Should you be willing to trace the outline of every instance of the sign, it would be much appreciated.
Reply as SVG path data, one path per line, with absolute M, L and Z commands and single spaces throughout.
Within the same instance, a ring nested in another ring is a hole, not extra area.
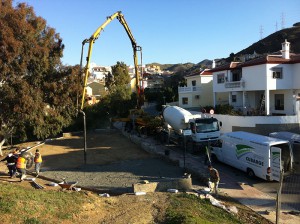
M 192 135 L 192 131 L 189 129 L 187 130 L 183 130 L 183 135 L 185 136 Z

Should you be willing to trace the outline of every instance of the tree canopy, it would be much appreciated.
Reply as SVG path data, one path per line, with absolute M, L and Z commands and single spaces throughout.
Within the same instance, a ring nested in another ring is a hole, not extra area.
M 2 0 L 0 10 L 0 120 L 0 129 L 6 129 L 15 130 L 14 135 L 18 137 L 21 141 L 30 138 L 44 139 L 57 134 L 62 131 L 62 128 L 70 124 L 72 118 L 75 114 L 76 108 L 75 104 L 77 95 L 78 83 L 77 75 L 79 71 L 79 67 L 66 67 L 61 64 L 61 58 L 63 55 L 64 45 L 58 33 L 52 28 L 48 26 L 43 18 L 36 16 L 33 8 L 22 2 L 13 8 L 12 0 Z

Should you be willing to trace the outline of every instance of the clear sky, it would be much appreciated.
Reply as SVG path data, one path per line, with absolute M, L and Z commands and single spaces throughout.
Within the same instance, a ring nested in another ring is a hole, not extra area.
M 294 0 L 172 0 L 50 0 L 15 0 L 15 2 L 26 2 L 33 7 L 37 15 L 43 17 L 49 26 L 55 29 L 61 36 L 65 45 L 64 56 L 62 60 L 65 65 L 75 65 L 80 63 L 81 49 L 83 40 L 90 37 L 96 30 L 101 25 L 106 21 L 106 17 L 111 15 L 118 11 L 122 12 L 138 44 L 143 50 L 143 64 L 155 62 L 166 64 L 184 63 L 188 62 L 197 63 L 205 59 L 211 59 L 228 57 L 231 52 L 235 53 L 246 48 L 252 44 L 267 36 L 283 27 L 287 28 L 300 21 L 300 0 Z M 94 45 L 91 61 L 99 65 L 114 65 L 118 61 L 124 62 L 128 65 L 133 65 L 133 54 L 131 44 L 127 35 L 119 21 L 115 18 L 104 30 Z M 85 59 L 88 46 L 86 44 Z M 282 46 L 278 46 L 279 51 Z

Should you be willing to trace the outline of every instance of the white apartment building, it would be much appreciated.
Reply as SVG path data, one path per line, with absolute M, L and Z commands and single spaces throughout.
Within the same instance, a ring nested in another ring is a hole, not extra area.
M 96 81 L 100 82 L 104 82 L 105 81 L 105 77 L 109 72 L 112 73 L 112 69 L 111 66 L 99 66 L 94 63 L 91 63 L 89 71 L 90 71 L 91 76 L 89 77 L 89 81 L 91 82 L 96 80 Z
M 184 87 L 178 87 L 179 100 L 178 105 L 183 108 L 191 108 L 195 107 L 200 108 L 198 107 L 212 106 L 214 101 L 213 100 L 213 78 L 212 74 L 213 73 L 206 69 L 205 70 L 192 74 L 185 76 L 186 81 L 188 86 Z
M 299 113 L 300 87 L 300 54 L 294 54 L 290 53 L 290 43 L 286 41 L 282 43 L 281 55 L 268 55 L 253 59 L 242 63 L 238 62 L 233 62 L 229 64 L 214 68 L 210 70 L 213 77 L 213 102 L 214 106 L 228 104 L 233 106 L 236 110 L 240 110 L 245 115 L 295 115 Z

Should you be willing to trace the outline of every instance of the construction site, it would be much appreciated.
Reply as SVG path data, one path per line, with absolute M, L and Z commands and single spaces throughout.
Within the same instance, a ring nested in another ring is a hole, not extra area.
M 9 178 L 5 164 L 0 162 L 1 175 L 0 180 L 2 184 L 8 183 L 22 186 L 29 189 L 36 189 L 44 191 L 62 191 L 77 194 L 84 193 L 99 200 L 99 204 L 87 205 L 86 209 L 77 215 L 75 223 L 80 223 L 83 219 L 87 223 L 105 223 L 152 223 L 156 220 L 163 219 L 163 215 L 168 206 L 167 198 L 169 194 L 174 194 L 167 189 L 176 189 L 178 193 L 188 192 L 197 196 L 204 195 L 201 191 L 207 187 L 200 175 L 185 177 L 181 161 L 172 161 L 170 156 L 176 152 L 171 149 L 169 156 L 165 156 L 165 147 L 152 139 L 144 138 L 146 142 L 161 153 L 145 151 L 140 145 L 133 142 L 118 129 L 110 129 L 88 134 L 88 149 L 85 162 L 82 148 L 83 140 L 82 136 L 72 136 L 68 134 L 59 139 L 50 139 L 44 142 L 32 142 L 20 145 L 20 147 L 29 148 L 33 151 L 38 147 L 43 156 L 43 163 L 39 177 L 35 179 L 34 168 L 28 169 L 26 181 L 20 182 L 18 178 Z M 220 193 L 220 201 L 227 206 L 236 206 L 239 211 L 237 215 L 244 219 L 251 214 L 252 218 L 248 219 L 247 223 L 270 223 L 269 221 L 238 202 L 231 199 L 224 193 Z M 3 223 L 9 223 L 10 217 L 2 216 Z M 63 185 L 63 181 L 70 184 Z M 191 166 L 187 160 L 187 166 Z
M 77 113 L 83 120 L 83 130 L 79 132 L 62 133 L 61 137 L 54 137 L 40 141 L 24 142 L 14 145 L 7 144 L 3 149 L 4 157 L 17 147 L 22 150 L 19 156 L 27 160 L 26 178 L 22 179 L 19 174 L 15 177 L 9 178 L 6 163 L 0 163 L 0 182 L 2 186 L 16 185 L 28 190 L 39 190 L 43 192 L 50 192 L 80 195 L 93 202 L 84 204 L 80 211 L 72 213 L 70 219 L 65 218 L 63 223 L 165 223 L 165 215 L 170 205 L 168 200 L 172 194 L 192 195 L 218 208 L 237 223 L 260 223 L 264 224 L 277 223 L 280 215 L 281 223 L 296 223 L 300 222 L 298 214 L 293 214 L 287 209 L 278 210 L 278 200 L 258 190 L 250 184 L 239 181 L 239 176 L 220 170 L 221 182 L 219 194 L 212 194 L 209 187 L 209 173 L 206 162 L 207 158 L 210 165 L 216 158 L 210 156 L 209 149 L 212 144 L 217 144 L 221 134 L 220 130 L 222 123 L 213 117 L 214 110 L 210 109 L 209 113 L 200 113 L 196 115 L 176 106 L 171 106 L 162 105 L 162 110 L 160 116 L 153 116 L 143 111 L 144 91 L 141 80 L 143 72 L 139 69 L 138 56 L 139 52 L 142 65 L 142 47 L 138 45 L 122 13 L 118 11 L 107 18 L 103 24 L 88 38 L 83 40 L 80 65 L 80 74 L 83 80 L 82 94 L 77 94 Z M 134 108 L 128 111 L 128 117 L 110 117 L 108 121 L 110 127 L 103 129 L 87 130 L 85 109 L 88 105 L 87 84 L 92 55 L 93 45 L 107 25 L 114 19 L 118 20 L 125 30 L 132 46 L 135 76 L 133 85 L 131 90 L 136 93 L 137 99 Z M 43 159 L 41 171 L 37 176 L 32 165 L 33 155 L 36 148 L 41 152 Z M 31 215 L 42 222 L 36 223 L 55 223 L 57 217 L 41 217 L 37 212 Z M 4 213 L 2 217 L 1 223 L 10 223 L 14 220 L 12 215 Z M 246 169 L 249 176 L 256 177 L 252 169 Z M 88 44 L 87 57 L 84 57 L 84 44 Z M 18 218 L 16 223 L 31 223 Z M 255 161 L 261 165 L 258 160 L 247 159 L 251 161 Z M 83 58 L 87 58 L 84 66 Z M 0 205 L 2 199 L 0 195 Z

